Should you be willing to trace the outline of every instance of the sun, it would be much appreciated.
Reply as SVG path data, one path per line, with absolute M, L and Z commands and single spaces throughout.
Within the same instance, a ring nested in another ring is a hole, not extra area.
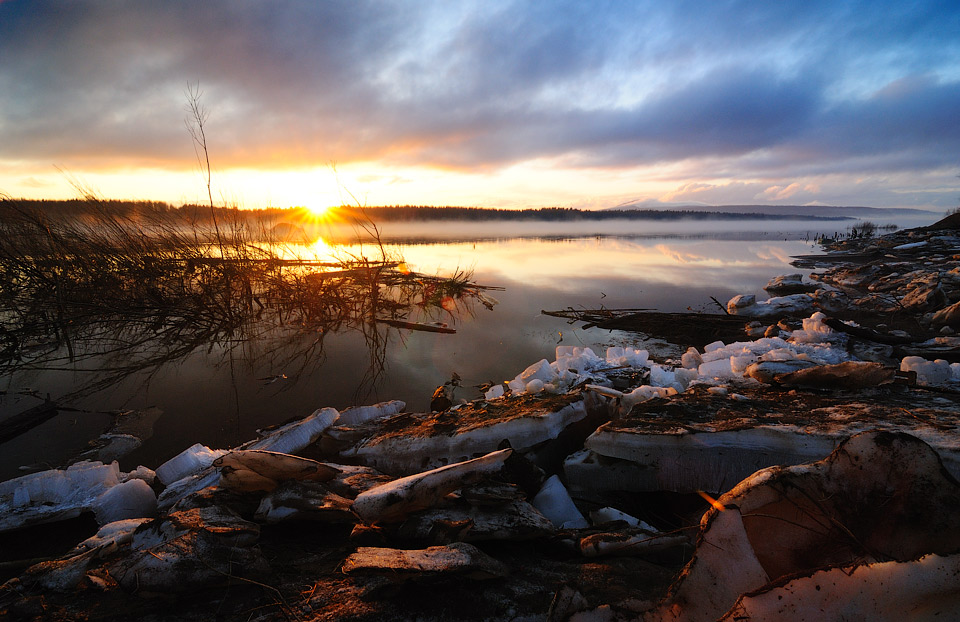
M 310 213 L 313 217 L 319 220 L 323 219 L 333 207 L 332 205 L 317 203 L 309 203 L 304 206 Z

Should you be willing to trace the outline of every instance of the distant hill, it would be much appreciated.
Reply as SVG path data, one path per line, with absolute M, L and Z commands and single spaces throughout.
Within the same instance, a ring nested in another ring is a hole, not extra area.
M 881 208 L 862 206 L 783 205 L 701 205 L 697 204 L 681 205 L 672 205 L 636 203 L 615 206 L 602 211 L 645 211 L 650 209 L 687 212 L 702 212 L 740 214 L 762 214 L 784 218 L 792 216 L 809 217 L 845 217 L 849 218 L 910 217 L 938 217 L 943 215 L 939 212 L 910 208 Z

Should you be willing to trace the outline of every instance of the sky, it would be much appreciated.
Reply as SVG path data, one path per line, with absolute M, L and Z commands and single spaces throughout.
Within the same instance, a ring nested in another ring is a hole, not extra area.
M 953 1 L 651 1 L 347 0 L 326 2 L 98 0 L 0 0 L 0 194 L 28 198 L 73 198 L 81 188 L 107 198 L 157 200 L 178 204 L 206 200 L 206 183 L 189 131 L 188 95 L 192 88 L 203 109 L 214 200 L 244 207 L 421 204 L 512 208 L 556 206 L 596 209 L 622 205 L 728 204 L 859 205 L 947 210 L 960 203 L 960 3 Z

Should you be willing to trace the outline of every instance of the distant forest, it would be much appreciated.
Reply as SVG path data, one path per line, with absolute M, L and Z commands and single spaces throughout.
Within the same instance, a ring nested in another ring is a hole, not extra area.
M 474 207 L 405 205 L 401 206 L 377 206 L 367 207 L 343 206 L 329 210 L 330 218 L 347 221 L 368 218 L 375 222 L 463 221 L 559 221 L 662 220 L 782 220 L 789 219 L 819 221 L 852 220 L 847 216 L 814 216 L 799 214 L 736 213 L 716 211 L 636 209 L 622 210 L 611 209 L 599 211 L 557 207 L 518 210 Z M 145 201 L 72 199 L 68 200 L 47 200 L 5 199 L 3 203 L 36 210 L 52 217 L 78 217 L 105 213 L 134 218 L 165 214 L 176 215 L 194 222 L 207 222 L 214 212 L 218 217 L 266 222 L 295 221 L 310 217 L 310 211 L 304 207 L 249 209 L 217 207 L 212 212 L 210 206 L 191 204 L 173 206 L 165 202 Z

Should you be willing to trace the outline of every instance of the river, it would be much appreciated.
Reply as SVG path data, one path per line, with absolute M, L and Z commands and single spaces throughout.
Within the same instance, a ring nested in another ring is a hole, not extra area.
M 537 227 L 527 223 L 485 224 L 484 229 L 446 224 L 440 233 L 422 229 L 417 236 L 383 227 L 389 255 L 401 258 L 411 270 L 426 274 L 447 274 L 459 269 L 470 271 L 476 283 L 503 288 L 489 293 L 499 301 L 491 310 L 479 303 L 463 304 L 437 318 L 456 330 L 456 334 L 440 334 L 391 328 L 378 331 L 380 342 L 372 346 L 359 332 L 325 334 L 321 353 L 316 346 L 316 334 L 304 333 L 282 342 L 255 339 L 229 351 L 215 344 L 159 367 L 134 374 L 81 399 L 74 400 L 54 418 L 5 444 L 0 459 L 0 479 L 16 476 L 20 466 L 53 464 L 81 448 L 111 421 L 110 411 L 151 409 L 152 429 L 142 446 L 120 461 L 125 469 L 141 464 L 153 467 L 196 441 L 212 447 L 228 447 L 253 437 L 257 428 L 304 416 L 323 405 L 338 408 L 390 399 L 404 400 L 411 411 L 427 409 L 434 389 L 457 373 L 463 382 L 456 396 L 470 400 L 481 395 L 474 385 L 507 380 L 541 357 L 552 361 L 556 345 L 590 346 L 599 352 L 608 345 L 653 346 L 641 336 L 581 326 L 541 314 L 540 310 L 646 308 L 664 311 L 721 312 L 712 299 L 724 302 L 740 292 L 765 296 L 762 287 L 771 276 L 799 271 L 789 266 L 790 256 L 817 252 L 814 236 L 847 226 L 836 223 L 745 221 L 718 223 L 659 223 L 656 231 L 639 223 L 605 230 L 575 223 Z M 64 370 L 15 374 L 3 380 L 2 417 L 24 410 L 37 402 L 23 392 L 60 398 L 95 373 Z M 371 250 L 319 242 L 300 251 L 311 253 L 355 254 Z

